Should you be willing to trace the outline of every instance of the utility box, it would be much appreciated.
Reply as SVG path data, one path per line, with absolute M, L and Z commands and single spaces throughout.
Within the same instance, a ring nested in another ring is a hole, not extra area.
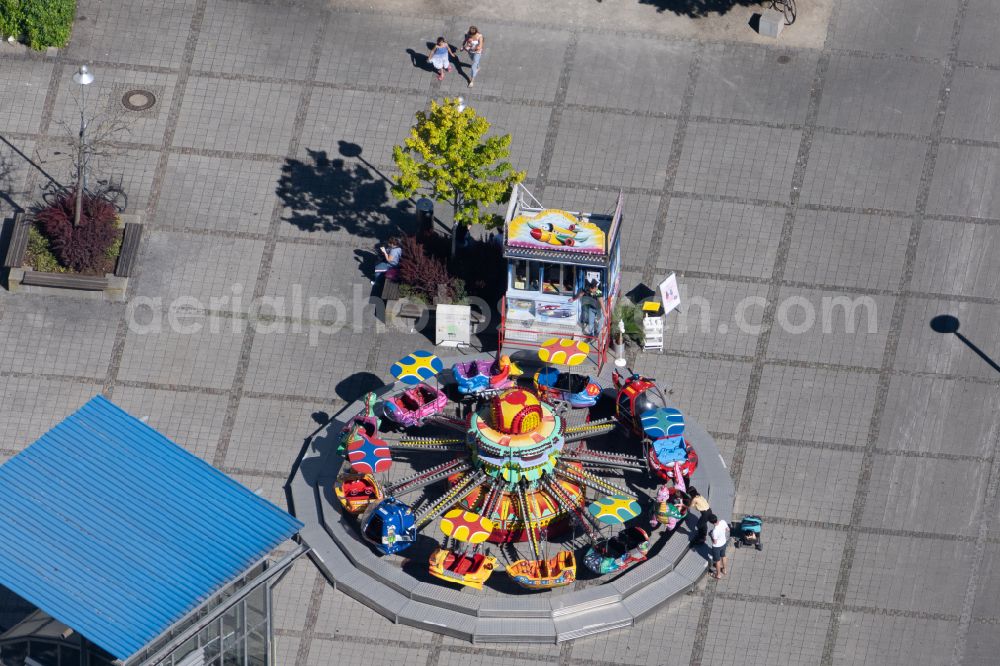
M 770 37 L 777 39 L 785 26 L 785 19 L 782 13 L 772 9 L 763 10 L 760 16 L 758 31 L 761 36 Z

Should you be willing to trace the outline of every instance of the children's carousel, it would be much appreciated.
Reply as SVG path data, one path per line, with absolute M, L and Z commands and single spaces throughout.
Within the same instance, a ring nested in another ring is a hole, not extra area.
M 422 558 L 431 577 L 480 590 L 498 568 L 519 588 L 539 591 L 573 584 L 578 578 L 578 553 L 591 578 L 614 574 L 647 559 L 653 531 L 660 523 L 654 497 L 683 499 L 684 483 L 696 470 L 698 457 L 685 439 L 682 413 L 668 406 L 653 380 L 635 374 L 615 375 L 606 395 L 594 377 L 569 371 L 587 360 L 591 351 L 587 342 L 563 338 L 543 342 L 537 352 L 539 370 L 526 374 L 508 357 L 455 364 L 448 373 L 438 357 L 419 350 L 395 363 L 393 373 L 408 389 L 378 397 L 372 392 L 363 398 L 364 408 L 342 430 L 339 443 L 347 463 L 333 489 L 345 513 L 357 517 L 359 533 L 381 555 L 410 554 L 422 530 L 437 536 L 435 548 Z M 401 476 L 391 473 L 399 460 L 412 471 Z M 418 493 L 415 502 L 403 500 Z
M 544 207 L 522 185 L 514 189 L 505 217 L 503 239 L 503 253 L 508 262 L 507 290 L 501 306 L 500 350 L 536 349 L 546 340 L 556 337 L 586 342 L 590 346 L 592 358 L 600 368 L 605 363 L 610 337 L 610 320 L 620 289 L 620 235 L 623 199 L 620 193 L 610 214 L 579 212 Z

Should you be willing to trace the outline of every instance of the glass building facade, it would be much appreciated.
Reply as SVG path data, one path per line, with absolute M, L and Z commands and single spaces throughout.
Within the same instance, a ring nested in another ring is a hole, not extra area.
M 0 633 L 0 666 L 270 666 L 275 663 L 272 657 L 271 589 L 280 575 L 305 548 L 270 566 L 268 561 L 262 562 L 208 600 L 137 654 L 122 662 L 41 611 L 35 611 L 5 632 Z
M 273 663 L 271 659 L 270 601 L 269 586 L 265 584 L 258 587 L 225 610 L 221 615 L 210 620 L 193 636 L 184 642 L 163 659 L 146 663 L 158 666 L 269 666 Z

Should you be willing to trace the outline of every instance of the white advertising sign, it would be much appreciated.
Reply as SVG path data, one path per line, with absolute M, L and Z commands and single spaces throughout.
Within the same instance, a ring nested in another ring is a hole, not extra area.
M 441 304 L 436 307 L 436 334 L 435 345 L 455 347 L 470 344 L 471 326 L 471 307 L 467 305 L 461 305 Z
M 681 302 L 676 274 L 671 272 L 663 282 L 659 284 L 659 290 L 664 310 L 664 315 L 679 307 Z

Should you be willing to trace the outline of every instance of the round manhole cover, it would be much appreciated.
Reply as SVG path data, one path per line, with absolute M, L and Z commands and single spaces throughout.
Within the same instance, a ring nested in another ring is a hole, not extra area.
M 122 103 L 125 108 L 132 111 L 143 111 L 152 107 L 156 102 L 156 96 L 151 92 L 146 90 L 136 89 L 127 91 L 122 98 Z
M 777 57 L 777 62 L 780 64 L 786 64 L 790 62 L 791 60 L 791 56 L 785 55 L 781 55 Z

